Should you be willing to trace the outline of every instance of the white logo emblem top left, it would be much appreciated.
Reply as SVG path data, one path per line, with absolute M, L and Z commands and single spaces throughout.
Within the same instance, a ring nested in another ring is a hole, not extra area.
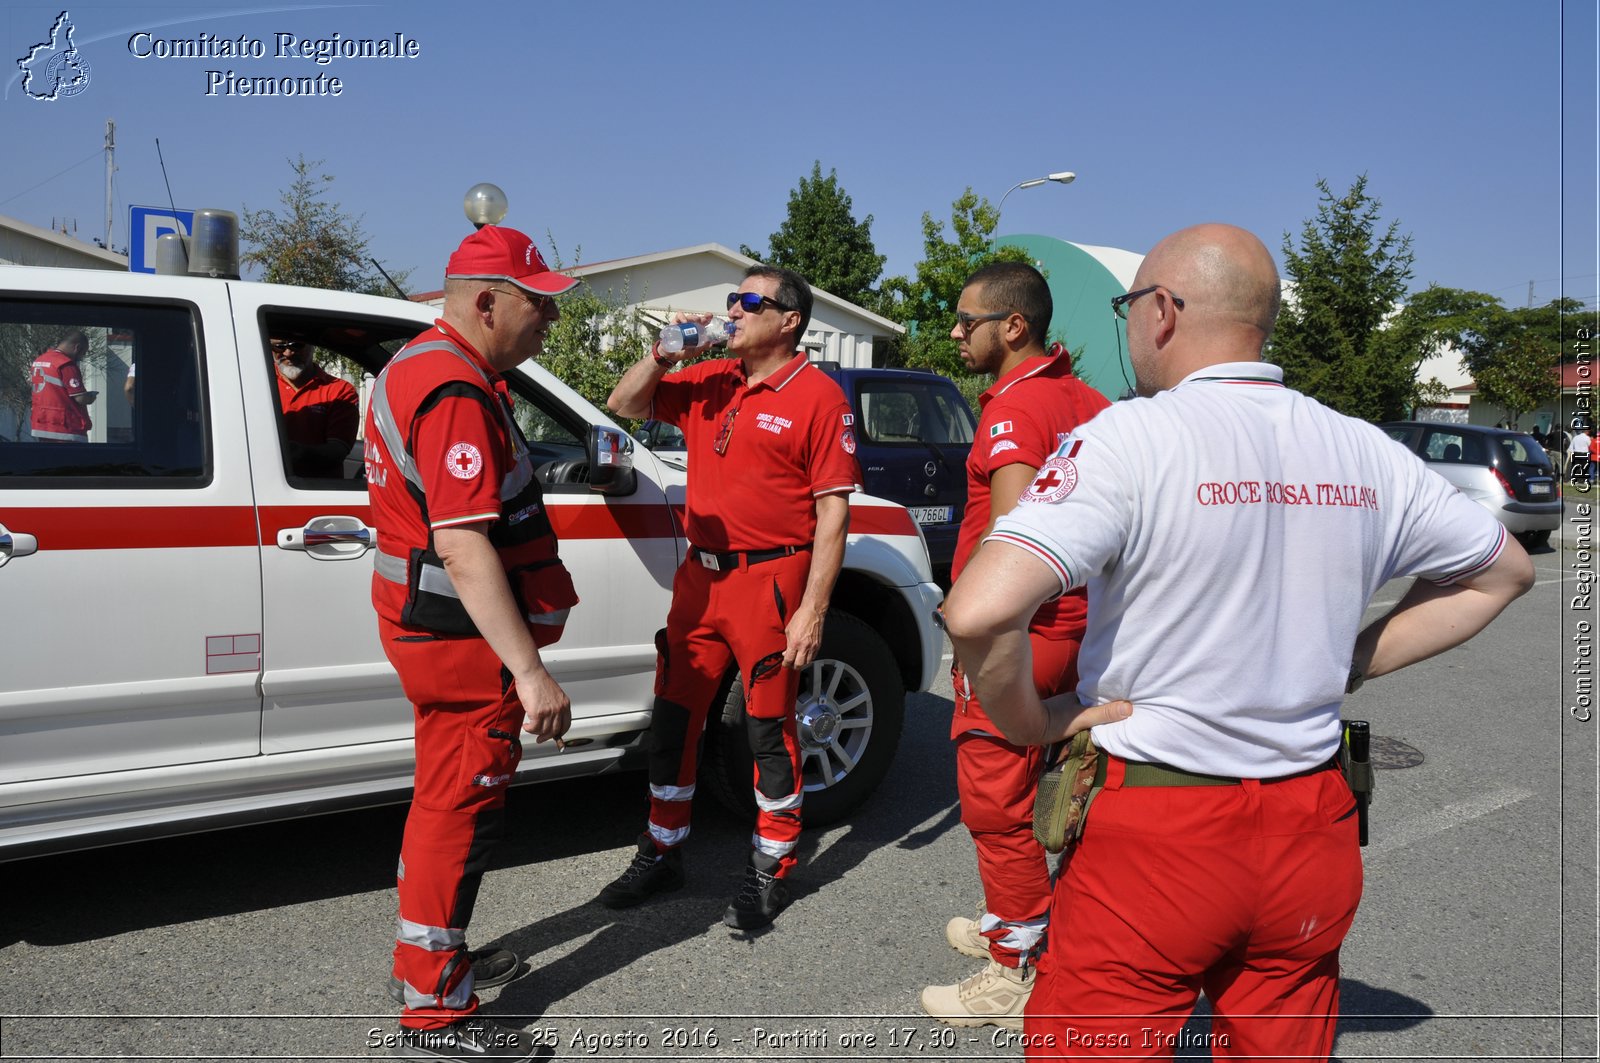
M 47 39 L 33 46 L 15 62 L 22 73 L 21 88 L 32 99 L 48 102 L 81 94 L 90 84 L 90 66 L 73 42 L 75 27 L 68 11 L 63 10 L 52 25 Z
M 480 450 L 471 443 L 459 442 L 450 448 L 446 457 L 446 466 L 451 475 L 459 479 L 468 480 L 476 478 L 482 470 L 483 462 Z

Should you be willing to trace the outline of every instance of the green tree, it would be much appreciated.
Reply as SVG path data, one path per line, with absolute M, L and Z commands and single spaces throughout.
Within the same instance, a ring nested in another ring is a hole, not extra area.
M 1506 309 L 1496 297 L 1483 293 L 1431 286 L 1408 303 L 1400 318 L 1427 332 L 1437 342 L 1448 342 L 1461 353 L 1463 366 L 1471 374 L 1483 400 L 1500 408 L 1506 420 L 1515 424 L 1521 416 L 1553 401 L 1558 394 L 1563 319 L 1583 309 L 1581 303 L 1565 298 L 1539 308 Z
M 1367 177 L 1363 173 L 1343 196 L 1334 194 L 1325 180 L 1316 182 L 1321 195 L 1316 216 L 1304 223 L 1298 250 L 1285 232 L 1283 247 L 1285 270 L 1293 284 L 1270 341 L 1270 357 L 1283 367 L 1287 384 L 1348 415 L 1372 421 L 1403 417 L 1416 396 L 1416 370 L 1429 351 L 1407 343 L 1405 334 L 1386 331 L 1386 323 L 1405 295 L 1412 272 L 1411 236 L 1400 234 L 1397 220 L 1380 229 L 1381 202 L 1367 194 Z
M 598 293 L 585 281 L 560 298 L 561 317 L 548 331 L 540 364 L 603 411 L 607 398 L 624 371 L 646 354 L 650 345 L 649 327 L 639 307 L 629 307 L 627 294 Z
M 281 210 L 241 210 L 241 240 L 247 250 L 241 255 L 242 263 L 260 268 L 264 282 L 373 294 L 394 294 L 390 284 L 369 260 L 369 237 L 362 227 L 360 217 L 347 214 L 339 204 L 324 198 L 335 177 L 320 172 L 322 160 L 308 161 L 302 156 L 288 162 L 295 179 L 280 195 Z M 410 271 L 389 271 L 402 286 Z
M 635 305 L 626 286 L 619 292 L 610 289 L 600 294 L 583 279 L 578 286 L 559 298 L 560 318 L 548 331 L 539 363 L 604 412 L 606 399 L 625 370 L 644 356 L 649 350 L 654 328 L 639 305 Z M 552 238 L 552 262 L 555 269 L 565 268 Z
M 877 311 L 907 327 L 907 335 L 896 343 L 890 357 L 893 364 L 934 369 L 962 383 L 964 377 L 975 379 L 960 362 L 957 343 L 949 337 L 957 303 L 966 279 L 977 269 L 996 261 L 1030 261 L 1027 252 L 1014 246 L 994 248 L 990 242 L 999 219 L 997 209 L 969 188 L 953 202 L 950 225 L 953 240 L 945 236 L 945 225 L 928 213 L 923 214 L 924 258 L 916 265 L 914 277 L 896 276 L 884 280 Z
M 857 223 L 853 215 L 851 198 L 840 185 L 833 169 L 823 178 L 819 161 L 815 162 L 809 179 L 803 176 L 789 197 L 787 215 L 777 231 L 769 236 L 769 253 L 764 257 L 743 244 L 740 251 L 748 256 L 801 273 L 814 286 L 859 305 L 870 307 L 876 300 L 875 288 L 887 258 L 877 253 L 870 234 L 872 215 Z

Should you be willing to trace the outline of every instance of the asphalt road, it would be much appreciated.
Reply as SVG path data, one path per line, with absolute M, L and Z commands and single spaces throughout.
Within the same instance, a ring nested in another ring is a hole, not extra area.
M 922 1016 L 916 1000 L 924 983 L 956 981 L 977 968 L 942 942 L 943 922 L 971 911 L 979 894 L 972 847 L 956 810 L 947 686 L 913 698 L 900 751 L 887 782 L 851 823 L 805 835 L 795 903 L 771 930 L 748 936 L 723 928 L 719 915 L 737 884 L 750 830 L 707 799 L 698 804 L 684 891 L 639 909 L 614 913 L 591 903 L 596 890 L 624 867 L 646 811 L 642 775 L 559 783 L 514 792 L 512 834 L 486 881 L 473 924 L 473 945 L 507 945 L 531 960 L 531 974 L 486 996 L 486 1011 L 549 1036 L 559 1058 L 910 1059 L 1021 1057 L 1009 1034 L 946 1028 Z M 1337 1059 L 1595 1058 L 1596 726 L 1569 718 L 1560 692 L 1573 620 L 1560 579 L 1574 553 L 1536 555 L 1539 584 L 1470 647 L 1370 684 L 1347 704 L 1346 715 L 1371 719 L 1381 758 L 1363 905 L 1343 955 L 1344 1005 Z M 317 1059 L 383 1056 L 394 1013 L 382 992 L 394 917 L 393 874 L 404 809 L 388 808 L 0 865 L 0 1058 Z M 1190 1043 L 1204 1044 L 1203 1004 Z

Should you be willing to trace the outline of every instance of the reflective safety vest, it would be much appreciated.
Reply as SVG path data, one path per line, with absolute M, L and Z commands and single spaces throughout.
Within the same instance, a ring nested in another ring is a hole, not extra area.
M 386 386 L 391 370 L 409 359 L 446 351 L 461 363 L 444 367 L 443 383 L 424 396 L 418 407 L 444 396 L 466 396 L 496 410 L 510 438 L 514 459 L 500 486 L 500 514 L 488 531 L 537 645 L 547 645 L 559 639 L 571 607 L 579 602 L 570 575 L 557 555 L 558 543 L 547 513 L 525 438 L 482 367 L 452 343 L 439 341 L 402 349 L 376 378 L 369 411 L 389 464 L 403 476 L 407 492 L 419 507 L 424 528 L 429 526 L 423 482 L 407 439 L 399 428 Z M 404 601 L 399 622 L 443 634 L 479 635 L 435 549 L 431 526 L 426 546 L 400 554 L 391 552 L 380 538 L 375 560 L 376 576 L 404 588 Z M 417 410 L 408 410 L 408 423 L 414 423 Z
M 33 361 L 31 366 L 32 406 L 30 421 L 31 434 L 38 439 L 86 442 L 91 423 L 90 414 L 73 396 L 84 393 L 78 362 L 52 347 Z

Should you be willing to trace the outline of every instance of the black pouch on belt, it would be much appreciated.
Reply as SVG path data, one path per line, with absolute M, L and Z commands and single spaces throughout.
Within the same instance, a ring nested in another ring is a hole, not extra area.
M 1100 751 L 1094 744 L 1089 730 L 1083 730 L 1067 742 L 1056 744 L 1047 758 L 1048 766 L 1039 780 L 1033 811 L 1033 833 L 1036 840 L 1051 854 L 1060 853 L 1070 848 L 1082 835 L 1089 805 L 1100 790 L 1094 783 Z

